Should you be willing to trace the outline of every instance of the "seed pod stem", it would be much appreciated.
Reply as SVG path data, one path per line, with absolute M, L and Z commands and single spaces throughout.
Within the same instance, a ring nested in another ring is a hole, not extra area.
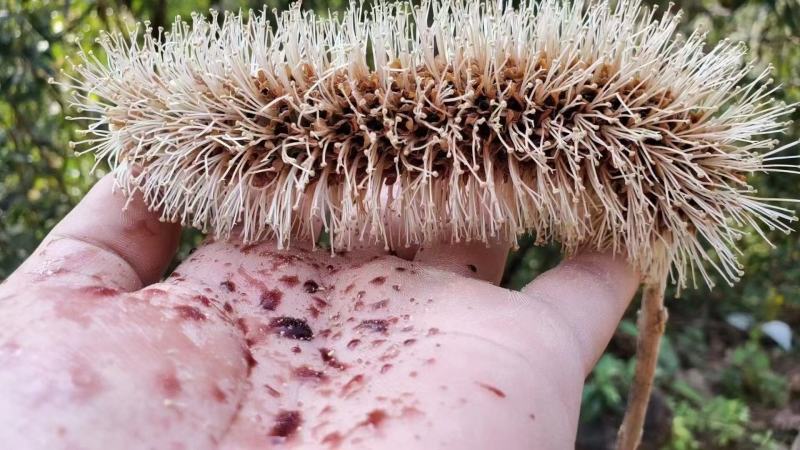
M 667 310 L 664 305 L 664 292 L 666 284 L 666 276 L 660 280 L 645 284 L 643 291 L 637 324 L 638 329 L 636 367 L 633 382 L 631 387 L 627 409 L 621 426 L 618 433 L 617 450 L 636 450 L 640 444 L 646 414 L 655 377 L 661 339 L 664 333 L 668 316 Z

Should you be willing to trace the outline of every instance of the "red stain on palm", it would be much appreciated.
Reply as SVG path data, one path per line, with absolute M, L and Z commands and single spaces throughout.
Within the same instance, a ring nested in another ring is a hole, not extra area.
M 340 446 L 344 439 L 342 435 L 338 432 L 333 432 L 328 434 L 322 439 L 322 443 L 330 446 L 330 448 L 336 448 Z
M 284 266 L 299 262 L 300 262 L 304 259 L 302 257 L 289 253 L 280 251 L 276 252 L 272 251 L 266 251 L 259 253 L 259 255 L 269 259 L 271 262 L 270 272 L 274 273 L 278 269 Z
M 303 284 L 303 288 L 306 293 L 316 293 L 319 289 L 319 285 L 316 281 L 312 280 L 308 280 Z
M 281 393 L 279 391 L 267 384 L 264 385 L 264 386 L 268 393 L 268 394 L 274 398 L 278 398 L 281 397 Z
M 385 299 L 380 301 L 373 303 L 370 305 L 372 310 L 374 311 L 385 308 L 387 307 L 389 303 L 389 299 Z
M 328 382 L 328 377 L 324 372 L 317 370 L 311 368 L 307 366 L 303 366 L 293 369 L 293 377 L 303 380 L 308 380 L 318 382 Z
M 369 282 L 372 284 L 377 286 L 385 284 L 386 278 L 385 276 L 379 276 L 374 278 Z
M 229 314 L 233 313 L 233 308 L 229 302 L 225 302 L 223 306 L 224 311 Z
M 236 286 L 234 282 L 230 280 L 226 280 L 222 282 L 221 281 L 220 286 L 229 292 L 233 292 L 236 290 Z
M 369 331 L 377 333 L 386 333 L 388 329 L 389 325 L 389 321 L 382 319 L 368 319 L 370 320 L 365 320 L 355 327 L 356 330 L 365 331 Z
M 253 244 L 248 244 L 241 247 L 240 251 L 245 254 L 249 254 L 250 253 L 261 245 L 261 243 L 251 243 Z
M 195 321 L 204 321 L 208 317 L 203 313 L 196 307 L 188 305 L 176 305 L 173 309 L 177 311 L 181 319 Z
M 295 275 L 284 275 L 278 280 L 281 282 L 285 284 L 289 287 L 293 287 L 298 285 L 300 283 L 299 278 Z
M 236 321 L 236 326 L 240 331 L 243 335 L 247 335 L 249 331 L 246 321 L 244 318 L 238 318 Z
M 210 307 L 211 305 L 211 301 L 207 296 L 201 295 L 197 295 L 192 298 L 192 299 L 206 307 Z
M 418 417 L 424 415 L 420 410 L 415 407 L 411 406 L 406 406 L 402 408 L 401 415 L 402 417 L 411 418 Z
M 221 403 L 225 403 L 227 400 L 227 396 L 223 390 L 218 386 L 217 385 L 213 385 L 211 390 L 212 396 L 217 402 Z
M 439 334 L 440 332 L 441 331 L 437 328 L 433 327 L 428 330 L 427 336 L 434 336 Z
M 352 378 L 342 387 L 341 392 L 341 396 L 348 397 L 362 388 L 364 383 L 364 377 L 361 373 Z
M 97 297 L 107 297 L 115 295 L 121 292 L 116 289 L 104 286 L 87 286 L 79 289 L 80 292 L 85 295 L 89 295 Z
M 257 362 L 252 353 L 250 349 L 246 346 L 242 347 L 243 356 L 247 367 L 248 375 L 257 364 Z
M 501 390 L 496 387 L 484 383 L 478 382 L 477 384 L 495 395 L 500 398 L 505 398 L 506 394 Z
M 358 339 L 352 339 L 352 340 L 348 342 L 347 347 L 348 349 L 352 350 L 356 348 L 357 348 L 361 341 Z
M 385 362 L 391 360 L 395 358 L 400 355 L 400 350 L 397 345 L 393 344 L 379 357 L 379 361 Z
M 270 328 L 281 337 L 292 339 L 303 340 L 307 341 L 314 338 L 314 333 L 305 320 L 292 317 L 283 316 L 274 318 L 270 322 Z
M 307 308 L 307 310 L 312 318 L 318 318 L 320 315 L 320 310 L 316 307 L 312 305 Z
M 276 437 L 287 439 L 291 437 L 296 433 L 302 422 L 302 417 L 299 411 L 292 411 L 280 410 L 277 415 L 274 424 L 268 435 Z
M 346 294 L 351 292 L 354 288 L 355 287 L 355 283 L 351 283 L 345 288 L 343 292 Z
M 378 428 L 389 418 L 386 412 L 380 409 L 375 409 L 368 414 L 366 419 L 358 424 L 358 426 L 370 426 Z
M 264 309 L 270 311 L 275 311 L 280 304 L 283 297 L 283 293 L 280 290 L 274 289 L 270 290 L 266 290 L 261 293 L 259 305 Z
M 244 268 L 240 267 L 237 271 L 244 279 L 247 284 L 253 287 L 257 288 L 261 290 L 267 290 L 267 287 L 263 281 L 257 278 L 252 275 L 246 270 Z
M 180 393 L 182 389 L 181 384 L 174 372 L 171 373 L 163 374 L 158 377 L 158 383 L 161 393 L 167 397 L 172 398 L 176 396 Z
M 336 358 L 333 351 L 325 348 L 320 348 L 319 352 L 323 362 L 330 367 L 341 371 L 345 370 L 349 367 L 340 361 Z
M 311 297 L 316 307 L 320 309 L 324 309 L 328 306 L 328 302 L 326 301 L 322 298 L 318 296 Z

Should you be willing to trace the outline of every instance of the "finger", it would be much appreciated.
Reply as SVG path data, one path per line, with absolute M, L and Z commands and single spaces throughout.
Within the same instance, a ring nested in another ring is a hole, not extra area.
M 20 279 L 32 276 L 37 277 L 42 281 L 50 277 L 63 276 L 94 279 L 94 283 L 99 283 L 125 290 L 134 290 L 158 280 L 172 257 L 177 247 L 181 227 L 176 224 L 159 222 L 159 213 L 149 210 L 138 193 L 129 200 L 121 193 L 112 191 L 114 181 L 113 176 L 109 175 L 99 181 L 84 198 L 48 235 L 31 256 L 12 277 Z
M 625 261 L 620 257 L 605 253 L 580 253 L 537 278 L 523 289 L 524 293 L 547 304 L 554 313 L 575 336 L 581 362 L 587 375 L 607 345 L 632 298 L 639 284 L 639 274 Z
M 381 201 L 376 215 L 360 226 L 340 231 L 332 237 L 331 244 L 337 251 L 342 250 L 368 258 L 378 255 L 385 255 L 390 254 L 406 260 L 412 260 L 418 248 L 415 242 L 419 238 L 411 234 L 404 220 L 402 206 L 397 197 L 397 186 L 385 186 L 380 195 Z
M 464 276 L 480 279 L 497 285 L 501 280 L 510 246 L 508 242 L 496 241 L 485 243 L 476 241 L 460 243 L 452 243 L 446 240 L 439 243 L 419 247 L 413 261 L 426 264 Z
M 397 256 L 464 276 L 484 280 L 497 285 L 501 280 L 510 246 L 509 241 L 489 238 L 488 243 L 476 240 L 464 240 L 464 236 L 455 236 L 451 230 L 445 229 L 437 232 L 435 236 L 415 235 L 408 230 L 408 212 L 397 201 L 393 207 L 388 209 L 388 221 L 393 250 Z M 423 237 L 426 242 L 409 245 L 409 242 L 419 242 Z M 442 220 L 447 221 L 444 216 Z
M 496 284 L 501 281 L 510 244 L 502 241 L 478 242 L 454 242 L 449 231 L 442 231 L 433 236 L 425 235 L 419 230 L 411 230 L 409 225 L 407 205 L 398 197 L 398 186 L 385 186 L 381 194 L 380 210 L 374 222 L 367 222 L 362 229 L 352 229 L 334 236 L 332 243 L 335 249 L 347 248 L 351 253 L 351 257 L 359 256 L 370 259 L 378 255 L 390 254 L 403 259 L 415 261 L 464 276 L 480 279 Z M 428 241 L 424 244 L 419 244 L 421 240 Z
M 406 216 L 409 212 L 397 197 L 396 187 L 387 187 L 382 194 L 381 210 L 378 223 L 379 235 L 384 237 L 374 240 L 366 240 L 358 239 L 363 233 L 353 230 L 337 242 L 356 243 L 350 246 L 352 258 L 358 254 L 369 259 L 377 255 L 391 254 L 400 258 L 417 262 L 464 276 L 480 279 L 498 284 L 502 276 L 510 246 L 507 242 L 496 240 L 485 243 L 476 241 L 466 242 L 462 240 L 455 242 L 450 231 L 446 230 L 437 233 L 433 236 L 426 236 L 419 230 L 411 230 Z M 420 244 L 419 240 L 426 240 L 425 244 Z

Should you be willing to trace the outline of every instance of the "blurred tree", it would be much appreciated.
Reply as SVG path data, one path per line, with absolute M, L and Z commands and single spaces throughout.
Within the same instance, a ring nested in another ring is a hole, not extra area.
M 58 75 L 57 70 L 63 65 L 66 55 L 72 52 L 79 43 L 79 33 L 87 40 L 107 24 L 101 23 L 96 3 L 79 1 L 60 4 L 40 1 L 22 2 L 11 0 L 7 4 L 0 3 L 0 181 L 0 250 L 0 278 L 4 277 L 31 251 L 47 232 L 73 205 L 93 183 L 96 175 L 88 174 L 94 160 L 91 156 L 75 157 L 67 145 L 76 127 L 66 119 L 67 102 L 57 87 L 48 84 L 48 78 Z

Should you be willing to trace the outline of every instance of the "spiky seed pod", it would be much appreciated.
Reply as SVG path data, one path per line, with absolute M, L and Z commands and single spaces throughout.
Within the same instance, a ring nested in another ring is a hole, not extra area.
M 355 4 L 340 18 L 323 19 L 297 8 L 279 15 L 273 29 L 266 13 L 193 15 L 191 25 L 178 20 L 169 32 L 135 29 L 129 36 L 105 35 L 99 40 L 108 57 L 104 65 L 89 51 L 76 69 L 74 105 L 87 112 L 89 139 L 78 143 L 110 162 L 124 191 L 141 190 L 149 206 L 163 210 L 163 220 L 180 221 L 226 238 L 239 225 L 246 241 L 274 236 L 284 245 L 294 236 L 309 238 L 316 220 L 325 224 L 336 247 L 347 247 L 354 236 L 387 241 L 389 211 L 399 212 L 402 241 L 416 244 L 448 236 L 455 240 L 515 239 L 522 232 L 532 232 L 540 242 L 558 241 L 568 253 L 585 246 L 621 252 L 645 273 L 665 276 L 667 269 L 682 287 L 696 268 L 709 285 L 708 263 L 729 283 L 740 277 L 735 244 L 745 226 L 789 231 L 792 212 L 757 197 L 745 178 L 753 172 L 795 170 L 779 163 L 770 164 L 775 133 L 783 131 L 789 107 L 772 102 L 767 70 L 740 86 L 752 67 L 742 65 L 743 47 L 724 41 L 706 53 L 703 34 L 675 38 L 679 16 L 642 8 L 639 1 L 595 2 L 522 1 L 518 8 L 463 0 L 438 0 L 415 7 L 405 2 L 377 5 L 367 11 Z

